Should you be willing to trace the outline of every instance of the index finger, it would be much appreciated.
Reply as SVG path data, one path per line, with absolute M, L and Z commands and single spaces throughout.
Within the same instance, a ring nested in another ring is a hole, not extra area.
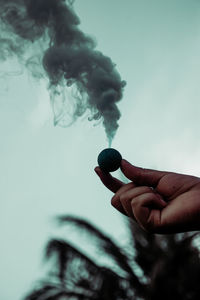
M 105 186 L 111 191 L 114 193 L 116 193 L 124 184 L 123 182 L 114 177 L 109 174 L 111 173 L 106 173 L 102 172 L 102 170 L 98 167 L 97 167 L 94 169 L 97 174 L 100 178 L 100 179 Z

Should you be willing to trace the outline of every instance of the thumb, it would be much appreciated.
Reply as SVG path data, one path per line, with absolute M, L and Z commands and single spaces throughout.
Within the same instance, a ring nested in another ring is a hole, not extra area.
M 139 185 L 144 185 L 153 187 L 157 185 L 160 179 L 164 176 L 170 172 L 156 171 L 158 170 L 145 169 L 138 167 L 134 166 L 124 159 L 122 159 L 121 166 L 121 170 L 126 177 L 135 183 Z

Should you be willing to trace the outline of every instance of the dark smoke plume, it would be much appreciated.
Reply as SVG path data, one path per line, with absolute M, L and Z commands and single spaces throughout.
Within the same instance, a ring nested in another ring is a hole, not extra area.
M 80 21 L 73 9 L 73 1 L 57 0 L 0 0 L 0 59 L 3 60 L 17 56 L 18 60 L 30 70 L 33 76 L 40 78 L 47 75 L 50 82 L 50 89 L 52 105 L 54 112 L 54 123 L 62 126 L 69 125 L 69 121 L 66 120 L 66 115 L 69 114 L 66 94 L 66 85 L 73 95 L 75 100 L 72 111 L 74 120 L 89 110 L 90 114 L 89 120 L 102 120 L 109 141 L 111 142 L 117 130 L 120 113 L 117 107 L 117 103 L 122 97 L 123 88 L 125 85 L 110 58 L 97 51 L 95 41 L 90 37 L 84 34 L 79 28 Z

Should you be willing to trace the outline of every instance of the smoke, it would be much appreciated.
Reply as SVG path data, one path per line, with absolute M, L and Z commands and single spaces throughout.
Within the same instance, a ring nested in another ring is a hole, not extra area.
M 0 59 L 3 60 L 17 56 L 20 63 L 27 67 L 36 78 L 41 78 L 48 75 L 49 81 L 50 96 L 54 114 L 54 123 L 63 126 L 67 126 L 88 111 L 90 113 L 89 120 L 102 120 L 109 143 L 111 143 L 118 127 L 118 121 L 120 117 L 120 112 L 116 104 L 121 100 L 125 83 L 121 78 L 116 69 L 115 65 L 110 58 L 97 51 L 95 41 L 90 37 L 85 34 L 79 29 L 80 21 L 73 8 L 73 1 L 57 0 L 0 0 Z M 73 99 L 66 95 L 66 88 L 73 95 Z M 70 110 L 73 119 L 69 119 L 68 105 Z M 68 98 L 72 101 L 69 105 Z

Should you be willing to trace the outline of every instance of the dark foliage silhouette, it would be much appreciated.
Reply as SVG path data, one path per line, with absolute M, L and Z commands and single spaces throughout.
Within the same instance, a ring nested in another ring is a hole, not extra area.
M 90 245 L 94 244 L 98 251 L 99 255 L 107 258 L 111 263 L 112 267 L 105 264 L 99 263 L 98 259 L 91 258 L 90 255 L 79 249 L 66 239 L 50 239 L 45 248 L 45 258 L 51 266 L 50 271 L 47 275 L 46 279 L 38 282 L 35 287 L 23 300 L 49 300 L 84 299 L 106 300 L 163 299 L 181 299 L 185 300 L 194 299 L 199 299 L 200 291 L 200 287 L 198 282 L 200 277 L 200 267 L 199 252 L 194 242 L 198 237 L 198 233 L 188 233 L 164 236 L 165 235 L 153 235 L 145 232 L 135 223 L 127 219 L 127 228 L 129 228 L 130 241 L 125 250 L 118 246 L 114 241 L 95 226 L 83 219 L 75 216 L 64 215 L 56 218 L 57 222 L 59 226 L 66 226 L 87 237 Z

